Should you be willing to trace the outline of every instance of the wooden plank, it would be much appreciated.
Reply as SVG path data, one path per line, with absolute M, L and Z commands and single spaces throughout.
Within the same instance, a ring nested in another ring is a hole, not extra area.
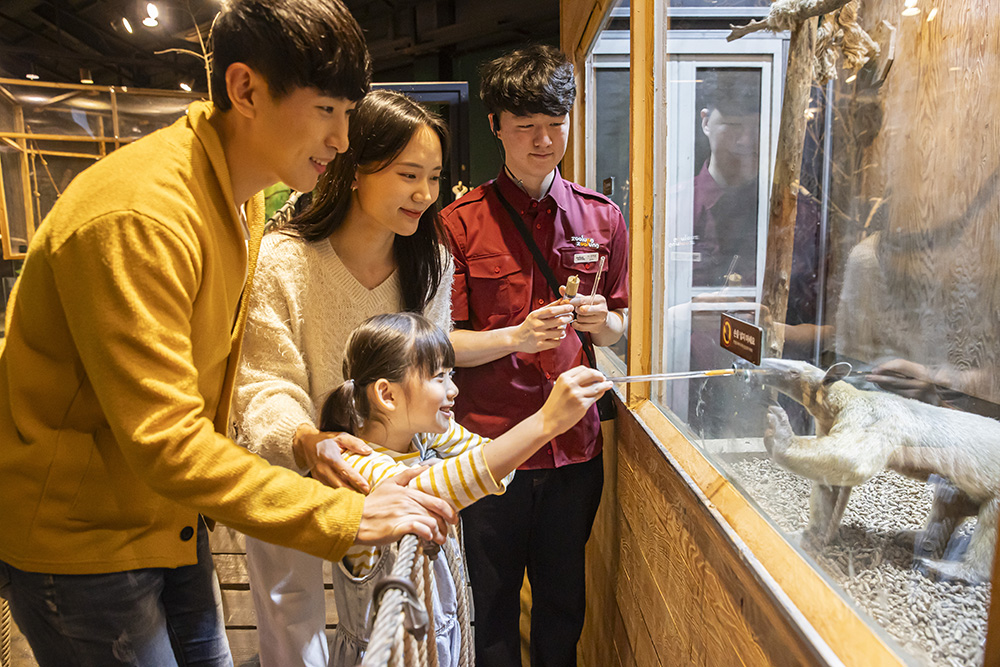
M 258 667 L 260 664 L 259 655 L 259 643 L 257 634 L 255 629 L 227 629 L 227 635 L 235 667 Z
M 684 562 L 675 550 L 681 543 L 651 522 L 646 525 L 634 526 L 622 509 L 622 548 L 621 573 L 622 585 L 628 588 L 630 597 L 635 598 L 644 612 L 642 621 L 659 656 L 671 656 L 675 660 L 684 664 L 700 664 L 700 622 L 695 621 L 702 582 L 700 577 L 675 572 L 672 578 L 665 580 L 660 577 L 656 567 L 670 562 L 679 563 Z M 675 597 L 667 597 L 663 585 L 668 582 L 674 586 Z M 652 552 L 645 552 L 652 543 L 660 547 Z M 638 534 L 646 535 L 648 539 L 639 539 Z M 664 554 L 670 556 L 670 561 L 663 560 Z
M 246 539 L 244 535 L 237 530 L 221 524 L 217 524 L 215 528 L 209 534 L 209 541 L 213 554 L 237 554 L 246 552 Z
M 26 638 L 21 633 L 16 624 L 12 620 L 11 625 L 10 658 L 10 667 L 37 667 L 37 662 Z
M 216 554 L 214 557 L 215 566 L 221 587 L 249 589 L 249 577 L 246 566 L 246 558 L 245 554 Z
M 613 621 L 613 633 L 611 638 L 615 651 L 615 656 L 622 667 L 632 667 L 636 664 L 635 657 L 628 640 L 623 619 L 619 610 L 616 605 L 614 612 Z
M 670 472 L 657 479 L 656 485 L 663 485 L 660 498 L 669 505 L 677 504 L 679 497 L 692 497 L 691 483 L 707 497 L 698 499 L 695 519 L 689 506 L 684 508 L 686 519 L 694 525 L 712 526 L 712 530 L 720 534 L 716 543 L 698 542 L 702 552 L 724 554 L 740 577 L 767 578 L 780 590 L 776 595 L 786 596 L 796 606 L 786 611 L 790 614 L 801 614 L 838 657 L 847 664 L 884 665 L 900 665 L 901 661 L 858 614 L 783 537 L 705 458 L 703 454 L 681 434 L 653 404 L 647 402 L 639 405 L 636 414 L 629 413 L 619 419 L 619 466 L 626 455 L 626 448 L 637 456 L 636 470 L 641 471 L 668 464 Z M 652 505 L 651 498 L 644 498 L 644 511 L 650 514 L 664 514 L 666 507 Z M 774 614 L 765 602 L 760 602 L 760 614 Z M 738 553 L 734 539 L 742 542 L 745 553 Z M 646 429 L 657 434 L 658 444 L 652 441 Z M 727 529 L 734 532 L 726 539 L 720 537 Z M 811 647 L 798 644 L 799 652 L 807 651 Z M 696 535 L 696 540 L 705 540 L 704 536 Z
M 214 553 L 214 560 L 217 573 L 222 586 L 235 588 L 239 587 L 248 588 L 250 584 L 249 575 L 247 569 L 245 553 Z M 323 565 L 323 578 L 325 587 L 330 588 L 332 584 L 332 563 L 325 561 Z
M 631 143 L 629 172 L 630 176 L 630 262 L 630 301 L 628 331 L 628 373 L 638 374 L 651 372 L 653 299 L 652 289 L 654 233 L 656 214 L 654 198 L 654 146 L 653 131 L 655 112 L 654 77 L 652 73 L 656 71 L 655 45 L 658 26 L 655 0 L 633 0 L 630 5 L 630 20 L 632 39 L 630 58 L 630 131 Z M 627 390 L 629 406 L 649 397 L 650 386 L 646 383 L 630 383 Z
M 627 572 L 621 571 L 617 580 L 615 599 L 621 612 L 629 645 L 634 656 L 634 664 L 638 667 L 660 667 L 660 663 L 655 645 L 643 617 L 649 610 L 642 607 L 640 602 L 635 595 L 634 587 L 629 585 Z
M 257 619 L 250 590 L 234 589 L 223 589 L 222 592 L 225 622 L 226 627 L 256 627 Z M 324 589 L 326 605 L 326 626 L 331 629 L 337 625 L 338 619 L 334 594 L 332 589 Z

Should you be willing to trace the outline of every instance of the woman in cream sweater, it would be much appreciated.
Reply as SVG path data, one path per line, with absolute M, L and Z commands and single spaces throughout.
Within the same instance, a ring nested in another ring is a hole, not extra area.
M 316 169 L 325 169 L 309 209 L 281 231 L 266 236 L 262 243 L 235 394 L 233 427 L 235 440 L 272 462 L 315 477 L 330 485 L 350 485 L 367 492 L 368 484 L 340 462 L 340 444 L 364 455 L 364 445 L 317 430 L 319 410 L 326 395 L 343 382 L 342 369 L 344 346 L 351 331 L 371 315 L 402 311 L 420 312 L 446 331 L 450 329 L 451 257 L 444 246 L 437 206 L 443 155 L 447 153 L 449 137 L 442 120 L 402 94 L 377 90 L 361 100 L 350 122 L 350 149 L 327 166 L 317 162 Z M 261 665 L 324 667 L 328 661 L 322 559 L 247 537 L 248 567 L 258 621 Z

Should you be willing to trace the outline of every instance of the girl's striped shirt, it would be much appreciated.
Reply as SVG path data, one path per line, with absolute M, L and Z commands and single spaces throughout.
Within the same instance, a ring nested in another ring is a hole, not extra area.
M 482 447 L 491 440 L 470 432 L 452 419 L 446 432 L 439 434 L 430 433 L 416 434 L 413 438 L 410 451 L 401 453 L 370 443 L 374 453 L 366 456 L 343 452 L 344 460 L 368 481 L 372 488 L 415 465 L 428 462 L 433 464 L 409 482 L 409 486 L 434 496 L 450 500 L 459 510 L 488 495 L 502 493 L 514 475 L 513 471 L 498 482 L 486 463 Z M 356 545 L 349 549 L 343 563 L 354 576 L 363 577 L 375 566 L 381 554 L 381 548 Z

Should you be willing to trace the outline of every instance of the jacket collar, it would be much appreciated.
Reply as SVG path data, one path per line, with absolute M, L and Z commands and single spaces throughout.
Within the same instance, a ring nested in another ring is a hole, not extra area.
M 510 176 L 506 169 L 503 169 L 497 177 L 496 182 L 505 198 L 518 210 L 526 210 L 531 203 L 532 199 Z M 567 211 L 571 196 L 569 183 L 562 178 L 559 169 L 555 168 L 555 176 L 547 194 L 539 200 L 541 202 L 550 197 L 561 210 Z

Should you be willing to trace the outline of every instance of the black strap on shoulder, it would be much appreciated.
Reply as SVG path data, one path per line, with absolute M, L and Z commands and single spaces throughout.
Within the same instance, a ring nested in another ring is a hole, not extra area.
M 541 271 L 554 295 L 557 300 L 560 296 L 559 289 L 560 284 L 554 273 L 524 222 L 522 217 L 503 195 L 496 181 L 494 181 L 493 186 L 495 193 L 507 212 L 532 255 L 537 266 Z M 595 355 L 592 343 L 579 330 L 573 329 L 580 340 L 589 363 L 592 368 L 597 368 Z

